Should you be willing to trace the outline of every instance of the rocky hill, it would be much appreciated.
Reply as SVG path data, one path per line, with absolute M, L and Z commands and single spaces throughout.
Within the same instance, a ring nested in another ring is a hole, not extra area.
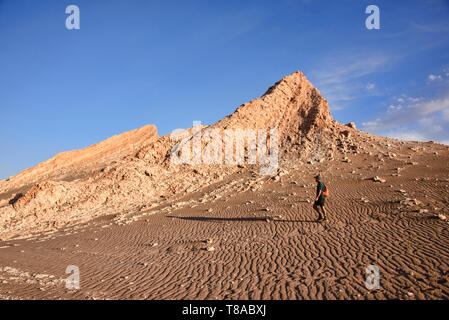
M 188 165 L 173 164 L 170 160 L 170 153 L 178 141 L 171 140 L 169 135 L 158 137 L 155 126 L 150 125 L 116 136 L 84 149 L 61 153 L 55 157 L 0 183 L 0 224 L 0 238 L 25 237 L 34 232 L 46 231 L 91 220 L 96 217 L 112 214 L 123 215 L 144 211 L 164 201 L 173 201 L 189 193 L 199 191 L 231 174 L 242 171 L 243 166 L 219 164 L 209 165 L 202 164 Z M 221 131 L 232 129 L 278 129 L 279 167 L 278 173 L 292 165 L 329 161 L 335 160 L 337 156 L 343 157 L 343 161 L 350 161 L 345 155 L 376 149 L 367 142 L 374 136 L 355 129 L 355 125 L 342 125 L 332 119 L 327 101 L 302 73 L 298 71 L 287 76 L 269 88 L 263 96 L 242 105 L 232 114 L 212 125 L 203 127 Z M 382 152 L 387 152 L 387 144 L 399 144 L 398 140 L 375 138 L 383 143 Z M 258 166 L 245 164 L 244 168 L 255 173 Z

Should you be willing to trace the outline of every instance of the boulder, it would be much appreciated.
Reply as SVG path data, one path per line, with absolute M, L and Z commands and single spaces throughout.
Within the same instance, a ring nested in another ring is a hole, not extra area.
M 354 122 L 351 122 L 345 125 L 353 129 L 356 129 L 356 126 Z

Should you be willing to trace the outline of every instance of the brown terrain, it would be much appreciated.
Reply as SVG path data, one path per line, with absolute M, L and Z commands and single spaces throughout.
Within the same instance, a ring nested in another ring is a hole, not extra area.
M 158 136 L 156 128 L 151 125 L 115 136 L 88 148 L 63 153 L 0 183 L 0 299 L 449 299 L 449 229 L 447 206 L 449 202 L 449 147 L 438 143 L 407 142 L 373 135 L 356 129 L 353 123 L 343 125 L 332 119 L 327 102 L 299 70 L 277 82 L 261 97 L 239 107 L 235 113 L 208 127 L 218 129 L 279 129 L 279 168 L 274 175 L 260 175 L 260 165 L 180 165 L 170 162 L 170 152 L 178 141 L 170 141 L 170 136 Z M 320 172 L 331 196 L 326 200 L 329 219 L 327 223 L 316 223 L 317 215 L 312 208 L 315 191 L 314 175 Z M 78 266 L 80 271 L 80 289 L 66 289 L 66 268 L 70 265 Z M 380 273 L 380 288 L 370 291 L 365 285 L 368 265 L 378 266 Z

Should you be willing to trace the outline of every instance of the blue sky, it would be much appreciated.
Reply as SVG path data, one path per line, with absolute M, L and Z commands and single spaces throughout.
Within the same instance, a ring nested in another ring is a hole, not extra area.
M 85 147 L 109 137 L 151 123 L 157 126 L 160 135 L 170 133 L 173 129 L 190 127 L 195 119 L 210 124 L 233 112 L 239 105 L 261 95 L 272 83 L 297 70 L 301 70 L 329 101 L 333 118 L 343 123 L 354 121 L 359 128 L 377 134 L 415 140 L 449 142 L 449 0 L 380 1 L 348 0 L 209 1 L 91 0 L 0 0 L 0 109 L 1 115 L 0 138 L 0 178 L 6 178 L 64 151 Z M 365 26 L 365 8 L 372 3 L 380 8 L 380 30 L 368 30 Z M 80 30 L 67 30 L 65 8 L 71 4 L 80 6 Z

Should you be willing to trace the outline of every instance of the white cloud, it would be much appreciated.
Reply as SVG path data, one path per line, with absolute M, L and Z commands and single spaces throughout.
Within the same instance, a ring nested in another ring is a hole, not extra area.
M 380 128 L 381 128 L 382 122 L 383 121 L 379 118 L 377 118 L 377 119 L 373 121 L 363 122 L 362 125 L 365 129 L 372 130 L 376 130 Z
M 447 115 L 449 111 L 449 92 L 447 95 L 439 99 L 435 99 L 413 103 L 403 107 L 394 109 L 396 112 L 388 117 L 383 119 L 383 126 L 393 126 L 398 125 L 402 123 L 419 120 L 427 116 L 440 112 L 444 115 Z
M 404 94 L 403 93 L 401 97 L 396 99 L 399 104 L 401 105 L 407 102 L 410 102 L 415 103 L 421 100 L 422 100 L 422 98 L 410 97 Z
M 423 32 L 427 32 L 436 33 L 445 32 L 449 31 L 449 27 L 446 23 L 432 24 L 422 24 L 412 23 L 413 26 L 418 30 Z
M 445 94 L 438 98 L 425 100 L 421 98 L 413 98 L 405 97 L 399 98 L 402 103 L 397 105 L 393 104 L 388 107 L 383 115 L 375 120 L 362 123 L 363 129 L 377 134 L 401 139 L 419 141 L 427 141 L 429 140 L 440 141 L 449 139 L 449 87 Z
M 431 125 L 432 123 L 432 119 L 430 118 L 423 118 L 419 120 L 419 123 L 423 125 Z
M 331 111 L 339 111 L 344 109 L 344 107 L 340 106 L 337 105 L 337 106 L 334 105 L 330 107 Z
M 419 132 L 407 131 L 402 132 L 398 131 L 394 132 L 395 131 L 388 133 L 387 136 L 398 139 L 410 141 L 428 141 L 428 138 L 427 140 L 426 136 Z
M 348 55 L 346 51 L 345 53 L 334 55 L 330 58 L 320 61 L 320 66 L 315 69 L 310 75 L 311 81 L 318 87 L 325 98 L 329 101 L 330 105 L 336 104 L 343 108 L 349 101 L 361 98 L 382 95 L 376 88 L 376 85 L 366 78 L 376 73 L 387 71 L 391 64 L 397 57 L 380 53 L 363 53 Z
M 328 64 L 327 68 L 323 67 L 322 70 L 327 70 L 324 72 L 317 73 L 318 82 L 320 85 L 339 84 L 346 83 L 351 80 L 357 79 L 380 71 L 384 68 L 391 59 L 390 57 L 381 55 L 376 55 L 369 57 L 365 56 L 355 57 L 344 57 L 338 58 Z
M 443 119 L 449 122 L 449 109 L 444 109 L 442 112 Z
M 402 109 L 402 105 L 390 105 L 388 108 L 388 112 L 394 111 Z
M 375 84 L 371 83 L 368 83 L 366 87 L 367 90 L 371 90 L 375 88 Z
M 430 74 L 428 77 L 429 80 L 431 81 L 442 80 L 442 76 L 440 75 L 436 75 Z

